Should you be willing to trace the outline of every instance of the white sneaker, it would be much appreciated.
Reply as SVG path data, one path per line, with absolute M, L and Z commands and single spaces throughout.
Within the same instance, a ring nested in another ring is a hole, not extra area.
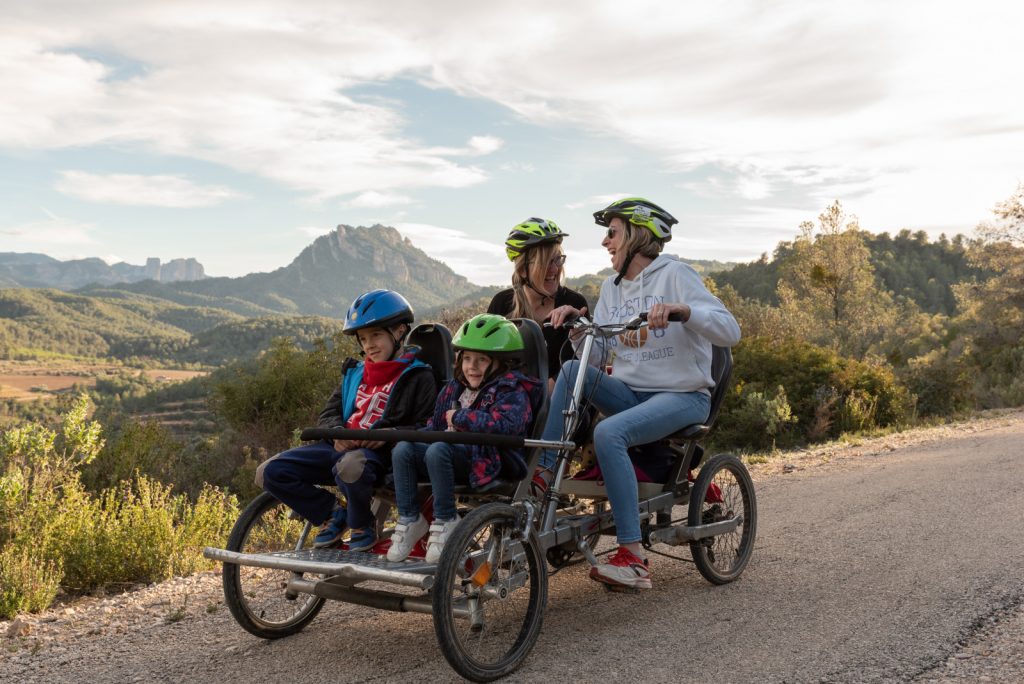
M 444 545 L 453 532 L 460 521 L 460 519 L 457 514 L 454 520 L 444 522 L 435 520 L 431 525 L 429 529 L 430 534 L 425 559 L 427 563 L 437 563 L 440 559 Z
M 428 533 L 428 523 L 421 513 L 413 523 L 397 523 L 391 538 L 391 545 L 387 553 L 387 560 L 393 562 L 404 561 L 409 555 L 418 541 Z
M 591 567 L 589 574 L 591 579 L 615 587 L 625 587 L 635 589 L 652 589 L 651 575 L 648 565 L 648 561 L 635 555 L 624 546 L 620 546 L 617 551 L 607 562 Z

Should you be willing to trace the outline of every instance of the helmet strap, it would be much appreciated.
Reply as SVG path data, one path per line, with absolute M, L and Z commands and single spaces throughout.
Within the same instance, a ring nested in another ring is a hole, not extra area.
M 403 347 L 402 341 L 404 340 L 409 331 L 407 329 L 406 333 L 399 337 L 395 335 L 394 328 L 405 325 L 403 322 L 398 325 L 386 328 L 393 341 L 393 350 L 391 355 L 388 360 L 391 361 L 398 357 Z
M 624 277 L 628 270 L 636 253 L 634 249 L 630 249 L 613 283 L 615 286 L 619 286 L 620 282 Z M 630 237 L 631 229 L 630 223 L 628 220 L 624 220 L 624 239 L 628 239 Z

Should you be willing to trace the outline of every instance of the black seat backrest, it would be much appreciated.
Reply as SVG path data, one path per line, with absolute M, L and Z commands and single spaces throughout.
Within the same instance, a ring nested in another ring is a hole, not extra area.
M 425 323 L 414 328 L 410 333 L 407 340 L 408 344 L 420 347 L 417 358 L 431 366 L 438 389 L 448 382 L 453 376 L 454 353 L 451 344 L 452 336 L 449 330 L 443 325 L 435 323 Z
M 727 391 L 733 363 L 732 356 L 730 348 L 713 345 L 712 350 L 712 363 L 711 372 L 715 385 L 712 391 L 709 415 L 704 424 L 708 427 L 712 426 L 719 412 Z
M 548 372 L 547 347 L 542 330 L 536 322 L 530 319 L 512 319 L 513 323 L 518 327 L 524 343 L 524 350 L 522 370 L 526 375 L 539 379 L 542 390 L 538 396 L 539 406 L 535 403 L 533 407 L 533 420 L 528 434 L 533 438 L 539 438 L 542 433 L 548 409 L 547 384 Z

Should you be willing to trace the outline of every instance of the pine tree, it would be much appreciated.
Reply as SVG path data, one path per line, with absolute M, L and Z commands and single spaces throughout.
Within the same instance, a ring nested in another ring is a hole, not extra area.
M 856 217 L 846 215 L 837 199 L 818 218 L 818 225 L 806 220 L 800 226 L 800 234 L 793 244 L 793 250 L 781 266 L 778 293 L 783 313 L 796 332 L 806 339 L 829 346 L 846 355 L 859 357 L 867 353 L 895 322 L 896 310 L 891 295 L 879 285 L 870 261 L 870 254 Z

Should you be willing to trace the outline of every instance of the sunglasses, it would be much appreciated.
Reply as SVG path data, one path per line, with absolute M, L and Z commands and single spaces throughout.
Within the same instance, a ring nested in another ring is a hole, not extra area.
M 550 259 L 549 262 L 549 266 L 556 266 L 560 267 L 564 265 L 566 261 L 567 256 L 565 254 L 561 254 Z
M 609 227 L 606 232 L 606 239 L 611 240 L 616 236 L 618 232 L 615 228 Z

